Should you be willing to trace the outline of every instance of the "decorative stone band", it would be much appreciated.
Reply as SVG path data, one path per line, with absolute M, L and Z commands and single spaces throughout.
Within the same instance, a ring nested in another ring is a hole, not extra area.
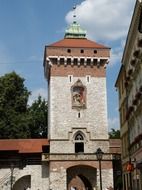
M 106 70 L 106 67 L 109 62 L 109 57 L 82 57 L 60 56 L 47 56 L 44 63 L 44 68 L 45 78 L 49 81 L 50 76 L 62 76 L 73 75 L 77 77 L 82 76 L 91 75 L 89 76 L 100 77 L 105 77 L 106 73 L 105 68 Z
M 74 65 L 78 65 L 78 66 L 82 65 L 86 66 L 87 65 L 91 65 L 91 66 L 95 65 L 99 66 L 102 65 L 106 67 L 106 66 L 109 62 L 109 57 L 71 57 L 67 56 L 69 57 L 61 56 L 48 56 L 46 59 L 46 63 L 50 66 L 52 66 L 54 64 L 61 65 L 59 64 L 64 64 L 66 66 L 68 64 L 73 66 Z
M 79 160 L 86 161 L 97 161 L 97 157 L 96 157 L 95 153 L 89 153 L 91 154 L 87 153 L 89 154 L 85 153 L 74 153 L 70 154 L 72 153 L 68 154 L 70 153 L 64 154 L 53 154 L 43 153 L 42 156 L 42 161 L 62 161 L 60 160 L 65 161 L 81 161 Z M 104 153 L 102 161 L 110 161 L 114 160 L 114 155 L 109 153 Z

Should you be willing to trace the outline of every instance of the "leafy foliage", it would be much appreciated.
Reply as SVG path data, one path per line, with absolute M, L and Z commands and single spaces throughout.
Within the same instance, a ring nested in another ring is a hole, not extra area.
M 14 72 L 7 74 L 4 76 L 0 77 L 0 138 L 27 138 L 29 135 L 28 131 L 28 127 L 26 119 L 27 113 L 27 104 L 30 93 L 24 85 L 24 79 L 20 77 Z M 27 134 L 25 134 L 25 129 L 27 132 Z
M 47 126 L 47 105 L 46 101 L 41 99 L 41 97 L 39 97 L 37 101 L 35 101 L 29 108 L 28 105 L 28 100 L 30 93 L 26 87 L 24 85 L 24 79 L 22 78 L 14 72 L 13 72 L 0 77 L 0 137 L 1 139 L 14 138 L 40 138 L 44 136 L 45 137 L 46 130 Z
M 120 139 L 120 130 L 115 129 L 117 130 L 114 129 L 114 128 L 111 128 L 111 131 L 109 133 L 109 138 L 112 139 Z
M 43 98 L 43 101 L 40 95 L 37 100 L 35 100 L 29 109 L 29 113 L 31 121 L 30 127 L 31 137 L 32 138 L 36 138 L 47 137 L 47 103 Z

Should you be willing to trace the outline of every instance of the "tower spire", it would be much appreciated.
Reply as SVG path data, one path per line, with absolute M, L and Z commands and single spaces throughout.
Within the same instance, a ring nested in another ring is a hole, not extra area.
M 76 6 L 73 6 L 73 23 L 76 23 Z
M 73 21 L 71 25 L 70 23 L 70 26 L 66 29 L 64 38 L 86 38 L 86 31 L 82 29 L 78 23 L 77 24 L 76 17 L 76 6 L 74 6 L 73 9 Z

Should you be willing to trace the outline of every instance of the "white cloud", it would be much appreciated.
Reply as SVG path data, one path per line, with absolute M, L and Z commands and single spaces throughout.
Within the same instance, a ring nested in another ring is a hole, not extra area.
M 41 88 L 35 90 L 33 90 L 32 93 L 29 98 L 28 104 L 30 105 L 34 102 L 33 101 L 37 99 L 39 95 L 46 100 L 47 100 L 47 89 Z
M 124 46 L 125 46 L 125 40 L 123 39 L 121 40 L 119 45 L 113 46 L 112 50 L 111 51 L 110 61 L 109 66 L 113 66 L 114 64 L 119 62 L 120 63 L 122 58 Z
M 81 27 L 85 29 L 87 32 L 87 37 L 105 45 L 110 46 L 111 46 L 111 55 L 110 64 L 108 65 L 112 66 L 117 63 L 119 62 L 120 64 L 122 58 L 123 50 L 125 43 L 125 39 L 129 28 L 131 17 L 131 16 L 133 12 L 135 1 L 133 0 L 125 0 L 121 1 L 117 0 L 84 0 L 81 4 L 77 6 L 76 11 L 76 16 L 77 14 L 76 20 L 80 23 Z M 66 15 L 66 19 L 67 23 L 71 23 L 73 20 L 73 11 L 71 11 Z
M 121 47 L 114 47 L 111 52 L 110 61 L 109 66 L 113 66 L 115 63 L 120 62 L 121 62 L 121 58 L 122 58 L 123 51 Z
M 127 33 L 130 22 L 131 16 L 131 12 L 132 14 L 134 4 L 134 0 L 125 0 L 121 1 L 117 0 L 86 0 L 81 3 L 81 4 L 77 6 L 76 11 L 77 19 L 78 21 L 81 25 L 83 27 L 87 30 L 88 36 L 94 39 L 99 40 L 119 40 L 125 37 Z M 66 16 L 66 22 L 71 23 L 73 19 L 72 16 L 74 11 L 70 11 Z
M 108 119 L 109 129 L 114 128 L 115 129 L 119 129 L 120 127 L 119 118 L 117 117 L 113 117 L 115 118 L 110 118 Z

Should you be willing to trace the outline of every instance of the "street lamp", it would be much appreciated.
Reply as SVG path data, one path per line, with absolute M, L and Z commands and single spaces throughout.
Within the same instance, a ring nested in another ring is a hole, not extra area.
M 101 166 L 101 161 L 103 157 L 104 152 L 103 152 L 99 147 L 95 153 L 97 158 L 97 159 L 99 162 L 99 167 L 100 181 L 100 190 L 102 190 L 102 179 Z

